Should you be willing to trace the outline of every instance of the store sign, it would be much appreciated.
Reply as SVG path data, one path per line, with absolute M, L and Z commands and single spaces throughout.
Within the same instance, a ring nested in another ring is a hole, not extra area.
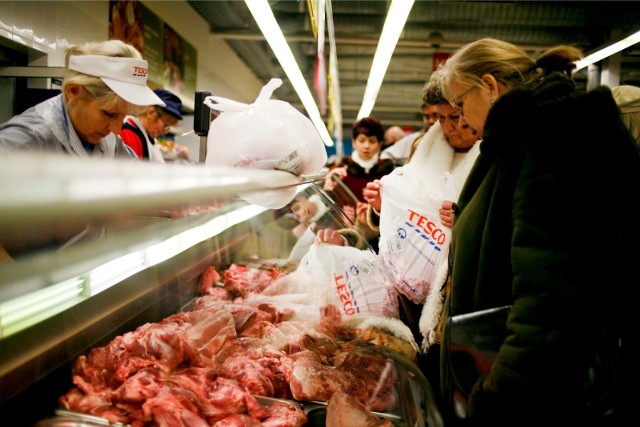
M 179 95 L 184 99 L 193 100 L 196 86 L 197 52 L 195 48 L 178 34 L 172 27 L 165 23 L 139 1 L 109 0 L 109 38 L 119 39 L 136 47 L 148 62 L 149 66 L 148 85 L 153 88 L 162 87 Z
M 432 71 L 436 71 L 441 65 L 445 63 L 447 59 L 451 56 L 451 53 L 439 52 L 434 52 L 432 56 Z

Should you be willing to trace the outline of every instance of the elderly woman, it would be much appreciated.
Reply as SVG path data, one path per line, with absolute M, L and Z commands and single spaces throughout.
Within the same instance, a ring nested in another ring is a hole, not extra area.
M 67 50 L 65 60 L 65 72 L 61 94 L 34 106 L 0 126 L 0 150 L 58 152 L 77 156 L 116 157 L 136 158 L 135 153 L 124 145 L 118 134 L 122 126 L 124 117 L 145 110 L 139 106 L 166 105 L 147 86 L 148 64 L 134 47 L 117 40 L 89 43 L 79 47 L 71 47 Z
M 550 425 L 616 425 L 626 419 L 623 414 L 637 384 L 624 384 L 637 374 L 637 356 L 630 356 L 629 339 L 638 330 L 630 325 L 631 302 L 630 285 L 638 282 L 637 250 L 628 250 L 628 242 L 637 242 L 640 237 L 640 224 L 637 220 L 640 198 L 640 159 L 630 135 L 622 123 L 610 89 L 602 87 L 587 93 L 577 90 L 570 71 L 581 53 L 570 46 L 557 46 L 535 60 L 515 45 L 495 39 L 482 39 L 465 46 L 450 57 L 443 69 L 443 91 L 465 121 L 482 135 L 481 153 L 458 199 L 451 250 L 450 291 L 445 308 L 441 379 L 449 425 Z M 482 326 L 481 310 L 511 305 L 508 315 L 487 332 L 488 338 L 497 340 L 495 359 L 486 374 L 474 379 L 464 374 L 462 364 L 449 344 L 452 320 L 475 313 L 472 328 Z M 615 214 L 606 212 L 613 203 Z
M 628 85 L 622 85 L 612 88 L 612 92 L 615 100 L 620 110 L 622 120 L 629 130 L 636 142 L 638 149 L 640 153 L 640 87 Z
M 477 133 L 467 124 L 460 121 L 458 112 L 454 109 L 443 95 L 440 88 L 441 72 L 433 73 L 423 92 L 423 100 L 425 105 L 433 106 L 438 119 L 414 144 L 414 150 L 404 166 L 397 167 L 390 175 L 406 181 L 406 195 L 413 200 L 420 199 L 423 194 L 437 194 L 443 192 L 445 183 L 441 179 L 444 173 L 450 174 L 448 185 L 454 188 L 457 195 L 460 191 L 479 153 L 479 145 Z M 412 293 L 407 293 L 407 287 L 398 286 L 398 296 L 401 308 L 400 317 L 411 330 L 422 351 L 418 355 L 419 365 L 432 386 L 436 387 L 439 382 L 439 350 L 441 338 L 439 334 L 438 323 L 442 314 L 444 295 L 447 291 L 445 284 L 447 276 L 447 257 L 445 252 L 435 267 L 435 274 L 429 282 L 429 289 L 417 289 Z M 385 178 L 368 183 L 364 191 L 365 198 L 369 204 L 367 218 L 369 227 L 379 235 L 380 214 L 384 219 L 385 211 L 381 210 L 382 200 L 380 192 Z M 337 244 L 348 244 L 360 247 L 363 243 L 356 229 L 335 230 L 328 228 L 317 232 L 316 241 Z M 453 223 L 452 200 L 447 200 L 442 203 L 440 222 L 447 227 L 451 227 Z M 423 263 L 427 271 L 429 260 L 421 259 L 412 259 L 410 264 Z M 420 188 L 416 188 L 412 183 L 420 181 Z M 406 257 L 412 251 L 405 251 L 401 256 Z M 406 242 L 413 242 L 410 236 Z M 392 231 L 395 235 L 395 228 L 386 232 Z

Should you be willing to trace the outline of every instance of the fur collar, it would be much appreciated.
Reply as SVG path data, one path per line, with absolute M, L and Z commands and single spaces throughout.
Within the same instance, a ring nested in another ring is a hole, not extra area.
M 414 154 L 409 162 L 401 168 L 417 177 L 423 189 L 431 194 L 437 194 L 438 186 L 442 185 L 442 177 L 446 171 L 451 174 L 455 196 L 453 202 L 457 200 L 463 185 L 479 153 L 479 141 L 466 153 L 456 153 L 454 148 L 449 145 L 439 123 L 434 123 L 420 141 Z M 448 273 L 448 257 L 444 257 L 444 261 L 438 265 L 435 279 L 424 303 L 419 321 L 419 328 L 423 339 L 420 345 L 422 351 L 426 353 L 431 345 L 439 339 L 436 333 L 443 307 L 444 297 L 443 289 Z
M 431 194 L 435 193 L 442 180 L 443 172 L 449 172 L 452 176 L 456 195 L 456 199 L 479 153 L 479 143 L 475 144 L 467 153 L 456 153 L 454 148 L 448 143 L 438 122 L 432 125 L 419 142 L 415 152 L 410 161 L 402 168 L 417 177 L 423 189 Z

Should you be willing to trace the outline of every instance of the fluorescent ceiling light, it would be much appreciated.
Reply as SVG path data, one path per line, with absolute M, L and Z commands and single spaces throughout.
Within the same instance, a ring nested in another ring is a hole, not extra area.
M 639 31 L 609 46 L 589 55 L 582 59 L 576 62 L 576 71 L 579 70 L 608 57 L 637 43 L 640 42 L 640 31 Z
M 359 119 L 369 116 L 375 104 L 381 84 L 385 74 L 395 47 L 402 31 L 414 2 L 414 0 L 392 0 L 371 67 L 370 72 L 361 107 L 357 117 Z
M 263 34 L 279 61 L 286 74 L 297 93 L 308 114 L 310 119 L 314 124 L 326 146 L 334 146 L 333 142 L 323 121 L 316 103 L 291 51 L 267 1 L 268 0 L 245 0 L 246 4 Z

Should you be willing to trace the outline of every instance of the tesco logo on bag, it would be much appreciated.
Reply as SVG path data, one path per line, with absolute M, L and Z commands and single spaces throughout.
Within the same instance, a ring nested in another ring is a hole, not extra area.
M 442 246 L 446 241 L 447 236 L 443 229 L 438 227 L 438 224 L 421 214 L 408 208 L 409 216 L 407 224 L 413 226 L 422 231 L 425 235 L 433 240 L 437 245 Z
M 354 301 L 352 301 L 352 293 L 350 290 L 351 287 L 348 281 L 343 275 L 335 274 L 334 272 L 334 281 L 337 293 L 340 301 L 343 305 L 342 308 L 345 314 L 352 315 L 356 313 L 357 307 L 357 303 Z

